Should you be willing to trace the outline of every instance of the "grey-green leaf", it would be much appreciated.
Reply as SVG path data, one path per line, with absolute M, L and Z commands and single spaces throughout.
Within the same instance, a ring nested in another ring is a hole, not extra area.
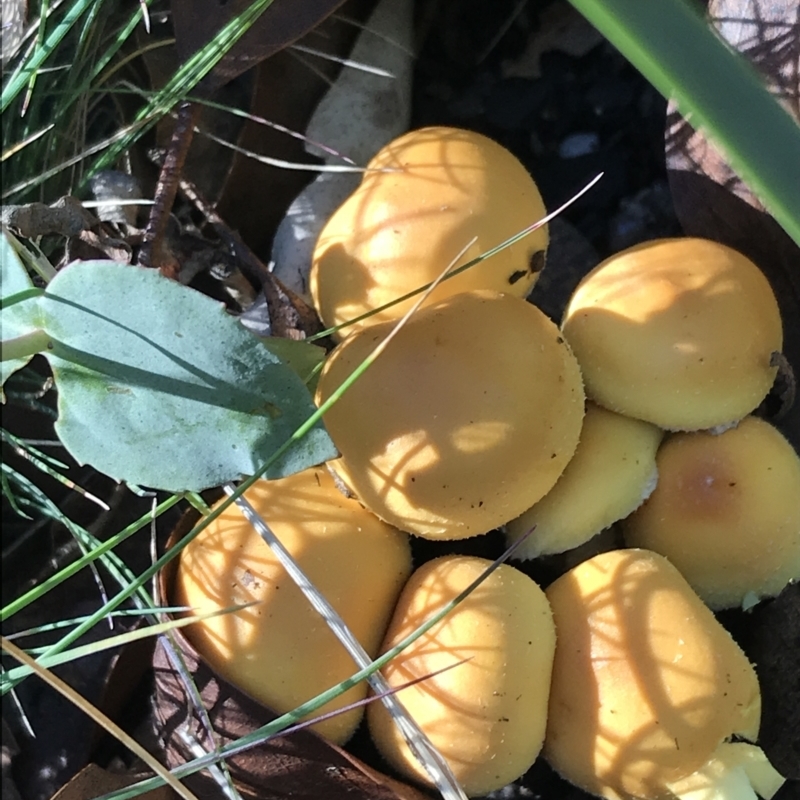
M 2 299 L 2 308 L 0 308 L 0 331 L 4 342 L 33 333 L 39 328 L 38 307 L 38 297 L 32 296 L 19 303 L 13 301 L 34 288 L 31 280 L 10 239 L 10 235 L 4 229 L 0 234 L 0 295 Z M 22 357 L 0 362 L 1 369 L 2 385 L 16 371 L 26 365 L 32 356 L 26 355 Z M 12 301 L 12 305 L 7 305 L 8 301 Z
M 54 344 L 49 357 L 59 393 L 59 416 L 55 429 L 72 456 L 121 481 L 172 491 L 199 490 L 255 473 L 316 409 L 300 378 L 214 301 L 153 271 L 104 261 L 69 264 L 51 281 L 41 302 L 44 325 Z M 268 469 L 266 477 L 283 477 L 333 457 L 336 451 L 325 430 L 319 424 Z

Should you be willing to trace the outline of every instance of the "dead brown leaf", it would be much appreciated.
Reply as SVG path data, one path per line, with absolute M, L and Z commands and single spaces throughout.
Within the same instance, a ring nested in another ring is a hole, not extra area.
M 344 0 L 274 0 L 250 29 L 215 67 L 204 82 L 204 89 L 211 91 L 235 78 L 307 33 L 340 6 Z M 182 61 L 186 60 L 213 38 L 221 28 L 242 13 L 251 4 L 251 0 L 172 0 L 171 5 L 178 51 Z

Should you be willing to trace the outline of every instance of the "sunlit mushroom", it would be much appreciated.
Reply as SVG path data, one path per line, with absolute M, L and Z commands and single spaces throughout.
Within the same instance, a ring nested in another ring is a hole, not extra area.
M 778 372 L 773 357 L 782 348 L 782 326 L 777 302 L 765 275 L 745 256 L 719 243 L 695 238 L 677 238 L 646 242 L 612 256 L 593 270 L 576 288 L 565 313 L 562 329 L 581 366 L 588 396 L 604 407 L 673 430 L 698 430 L 731 424 L 753 411 L 766 396 Z
M 519 298 L 485 290 L 456 294 L 437 304 L 422 308 L 395 337 L 377 360 L 324 416 L 326 427 L 342 456 L 332 467 L 365 506 L 396 527 L 431 539 L 459 539 L 484 533 L 516 517 L 551 489 L 575 451 L 584 414 L 584 397 L 578 365 L 555 325 L 539 309 Z M 394 323 L 388 322 L 362 329 L 343 341 L 329 356 L 319 381 L 316 402 L 323 403 L 389 333 Z
M 667 798 L 734 800 L 753 797 L 753 785 L 769 799 L 783 781 L 754 744 L 732 751 L 726 740 L 735 735 L 750 741 L 757 740 L 762 702 L 756 673 L 743 652 L 678 572 L 664 557 L 645 550 L 632 549 L 606 552 L 581 563 L 550 585 L 546 592 L 553 611 L 557 636 L 544 755 L 559 774 L 590 793 L 613 800 L 663 800 Z M 701 788 L 706 794 L 690 794 Z
M 211 523 L 181 553 L 174 590 L 175 601 L 201 613 L 256 602 L 248 608 L 196 622 L 187 629 L 187 636 L 205 660 L 223 677 L 277 713 L 287 712 L 352 675 L 356 668 L 353 660 L 287 573 L 260 535 L 234 505 Z M 375 656 L 400 591 L 412 568 L 408 537 L 382 522 L 351 499 L 342 496 L 325 468 L 316 468 L 279 480 L 257 482 L 245 495 L 320 591 L 324 594 L 368 653 Z M 321 722 L 313 729 L 339 744 L 349 739 L 363 715 L 363 709 L 355 709 Z M 361 683 L 322 708 L 323 713 L 364 698 L 367 686 Z
M 389 684 L 395 687 L 449 667 L 454 667 L 398 692 L 397 697 L 448 762 L 468 796 L 481 795 L 502 787 L 526 772 L 539 754 L 544 736 L 555 635 L 550 607 L 541 589 L 528 577 L 512 567 L 503 564 L 444 619 L 397 656 L 383 670 Z M 409 634 L 479 577 L 492 562 L 480 558 L 448 555 L 425 564 L 412 575 L 399 600 L 383 647 L 385 651 Z M 425 782 L 431 782 L 424 769 L 411 752 L 388 712 L 380 703 L 372 703 L 367 713 L 370 732 L 382 755 L 406 776 Z
M 639 507 L 655 488 L 657 479 L 656 453 L 664 432 L 652 424 L 617 414 L 588 402 L 580 440 L 573 457 L 553 488 L 530 509 L 505 526 L 509 544 L 532 529 L 531 534 L 515 552 L 514 557 L 526 559 L 548 554 L 560 553 L 579 546 L 601 531 Z
M 709 606 L 718 609 L 756 602 L 759 597 L 776 595 L 791 581 L 800 579 L 800 459 L 789 442 L 770 423 L 752 416 L 719 435 L 701 432 L 671 435 L 658 452 L 659 485 L 646 503 L 622 524 L 627 544 L 660 552 L 672 562 Z
M 507 149 L 481 134 L 455 128 L 432 127 L 412 131 L 385 146 L 371 161 L 360 186 L 333 215 L 320 234 L 316 245 L 310 277 L 311 294 L 321 319 L 328 326 L 341 324 L 433 281 L 474 238 L 455 266 L 463 265 L 543 218 L 546 214 L 541 195 L 525 167 Z M 434 302 L 455 293 L 475 289 L 492 289 L 526 297 L 544 266 L 548 235 L 546 226 L 436 288 L 429 302 Z M 357 327 L 400 317 L 414 301 L 406 301 L 343 331 L 346 336 Z

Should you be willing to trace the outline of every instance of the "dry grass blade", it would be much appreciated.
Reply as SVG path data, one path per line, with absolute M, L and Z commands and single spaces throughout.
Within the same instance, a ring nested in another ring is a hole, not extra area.
M 27 666 L 52 688 L 85 712 L 90 718 L 132 751 L 136 755 L 174 790 L 183 800 L 198 800 L 195 795 L 191 792 L 148 752 L 122 729 L 68 685 L 48 670 L 43 668 L 22 650 L 2 636 L 2 649 L 22 664 Z
M 310 581 L 279 540 L 244 497 L 238 497 L 236 502 L 242 512 L 269 545 L 284 567 L 356 662 L 359 667 L 368 668 L 372 660 L 327 600 Z M 387 707 L 407 741 L 409 747 L 423 765 L 445 800 L 467 800 L 448 764 L 415 721 L 401 705 L 380 673 L 374 673 L 368 680 Z M 379 343 L 358 369 L 359 374 L 378 358 L 392 340 L 406 324 L 474 242 L 473 237 L 421 295 L 384 340 Z M 230 484 L 224 488 L 229 496 L 234 495 L 234 489 Z

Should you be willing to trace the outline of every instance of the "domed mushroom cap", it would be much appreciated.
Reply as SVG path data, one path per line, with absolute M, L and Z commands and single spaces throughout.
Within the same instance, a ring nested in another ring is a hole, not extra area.
M 546 591 L 556 626 L 556 645 L 544 755 L 558 773 L 590 793 L 615 800 L 637 798 L 656 800 L 671 796 L 666 786 L 701 769 L 712 758 L 720 744 L 735 733 L 753 741 L 759 730 L 761 699 L 756 673 L 743 652 L 678 572 L 665 558 L 649 551 L 632 549 L 607 552 L 589 559 L 559 578 Z
M 772 425 L 756 417 L 747 417 L 736 427 L 718 435 L 702 432 L 672 435 L 658 452 L 659 484 L 646 503 L 622 524 L 627 544 L 650 549 L 667 556 L 709 606 L 718 609 L 741 605 L 746 599 L 776 595 L 791 581 L 800 579 L 800 459 L 790 444 Z
M 332 465 L 356 496 L 375 514 L 399 528 L 431 539 L 459 539 L 487 532 L 517 516 L 551 489 L 576 449 L 584 413 L 584 397 L 578 365 L 555 325 L 536 307 L 519 298 L 489 291 L 462 293 L 420 310 L 389 344 L 383 354 L 324 416 L 326 427 L 342 456 Z M 318 405 L 327 399 L 389 332 L 395 323 L 385 323 L 355 332 L 334 350 L 324 366 L 317 390 Z
M 275 712 L 284 713 L 353 675 L 354 661 L 284 569 L 269 546 L 234 505 L 211 522 L 181 553 L 175 584 L 175 601 L 203 613 L 248 603 L 255 604 L 232 613 L 208 618 L 188 626 L 186 635 L 206 661 L 220 675 Z M 322 591 L 369 654 L 375 656 L 401 590 L 411 571 L 411 555 L 408 537 L 377 519 L 355 501 L 340 494 L 326 468 L 315 468 L 278 480 L 257 482 L 243 494 L 279 538 L 317 588 Z M 312 729 L 338 743 L 346 742 L 363 716 L 363 709 L 354 709 L 316 724 Z M 322 712 L 339 709 L 366 696 L 367 687 L 363 682 L 324 706 Z
M 433 127 L 410 132 L 387 145 L 372 160 L 360 186 L 333 215 L 320 234 L 315 249 L 310 277 L 310 290 L 319 315 L 327 326 L 339 325 L 433 281 L 475 236 L 476 240 L 455 265 L 463 265 L 546 216 L 542 197 L 527 170 L 510 152 L 486 136 L 455 128 Z M 546 226 L 437 287 L 428 303 L 471 289 L 492 289 L 524 297 L 529 293 L 544 264 L 548 235 Z M 399 317 L 411 306 L 413 300 L 398 304 L 342 332 L 346 336 L 358 327 Z
M 652 424 L 614 413 L 592 403 L 587 404 L 580 440 L 573 457 L 553 488 L 533 507 L 505 526 L 509 545 L 532 528 L 533 532 L 515 552 L 513 558 L 528 559 L 542 555 L 560 553 L 583 544 L 593 536 L 638 508 L 655 488 L 657 478 L 656 453 L 664 433 Z
M 528 576 L 508 565 L 501 565 L 446 617 L 387 664 L 383 672 L 390 686 L 397 687 L 440 670 L 449 669 L 398 692 L 397 696 L 447 762 L 468 796 L 482 795 L 501 788 L 524 773 L 539 755 L 544 737 L 555 639 L 552 613 L 544 593 Z M 384 651 L 397 644 L 477 579 L 492 563 L 486 559 L 464 556 L 447 556 L 425 563 L 412 576 L 401 594 L 383 646 Z M 372 703 L 367 714 L 370 732 L 381 754 L 399 771 L 417 780 L 429 782 L 428 775 L 412 753 L 382 703 Z
M 755 409 L 768 392 L 777 372 L 771 364 L 772 354 L 782 348 L 782 326 L 776 299 L 764 274 L 744 256 L 722 244 L 694 238 L 660 240 L 639 245 L 611 257 L 597 267 L 579 284 L 566 309 L 562 329 L 581 366 L 588 395 L 599 404 L 623 414 L 645 420 L 669 430 L 696 430 L 734 423 Z

